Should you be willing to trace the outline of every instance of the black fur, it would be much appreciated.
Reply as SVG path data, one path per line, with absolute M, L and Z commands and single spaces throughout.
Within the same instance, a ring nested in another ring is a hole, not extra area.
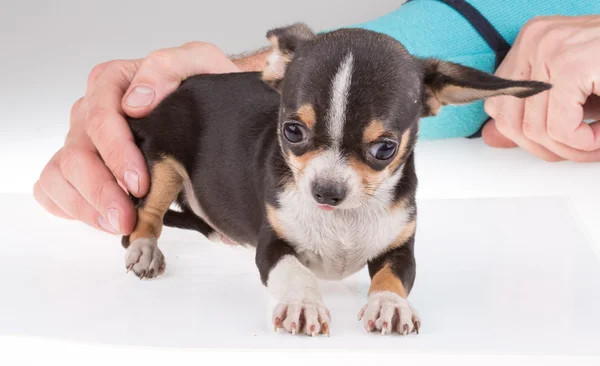
M 168 210 L 163 219 L 163 224 L 166 226 L 179 228 L 184 229 L 197 231 L 206 236 L 207 236 L 215 231 L 203 220 L 197 217 L 194 213 L 189 210 L 183 212 L 179 212 L 171 210 Z
M 149 164 L 169 156 L 182 163 L 194 184 L 195 193 L 199 202 L 208 215 L 228 229 L 227 233 L 234 241 L 256 243 L 264 215 L 265 177 L 268 171 L 268 160 L 272 161 L 276 145 L 277 114 L 279 95 L 262 81 L 259 73 L 235 73 L 216 75 L 202 75 L 189 78 L 174 93 L 169 96 L 147 117 L 140 120 L 130 120 L 130 125 L 139 147 Z M 169 213 L 164 224 L 183 228 L 200 227 L 206 232 L 205 226 L 199 223 L 192 224 L 191 218 L 193 214 L 180 195 L 177 201 L 187 215 L 187 220 L 181 220 L 183 216 Z
M 291 245 L 283 239 L 279 238 L 274 232 L 268 224 L 263 226 L 259 238 L 259 244 L 257 247 L 257 251 L 255 261 L 260 274 L 261 281 L 266 285 L 268 280 L 270 271 L 284 255 L 296 255 L 295 251 Z

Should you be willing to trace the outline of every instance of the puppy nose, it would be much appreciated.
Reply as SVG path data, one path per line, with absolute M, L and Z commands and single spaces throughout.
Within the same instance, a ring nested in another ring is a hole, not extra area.
M 337 206 L 345 199 L 346 195 L 346 187 L 341 184 L 313 184 L 312 189 L 312 193 L 315 200 L 320 204 L 325 204 L 333 206 Z

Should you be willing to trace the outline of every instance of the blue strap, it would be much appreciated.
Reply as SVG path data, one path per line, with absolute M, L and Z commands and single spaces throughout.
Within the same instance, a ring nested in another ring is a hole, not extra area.
M 451 7 L 461 14 L 473 26 L 486 42 L 496 55 L 496 68 L 500 65 L 503 60 L 510 49 L 510 45 L 487 19 L 471 4 L 464 0 L 437 0 Z M 415 1 L 413 0 L 409 0 L 406 2 Z
M 496 67 L 497 69 L 506 56 L 511 46 L 488 20 L 471 4 L 464 0 L 437 0 L 453 8 L 465 18 L 473 26 L 486 42 L 496 55 Z M 484 124 L 475 134 L 467 137 L 468 138 L 477 138 L 481 137 Z M 407 0 L 407 2 L 413 1 L 415 0 Z

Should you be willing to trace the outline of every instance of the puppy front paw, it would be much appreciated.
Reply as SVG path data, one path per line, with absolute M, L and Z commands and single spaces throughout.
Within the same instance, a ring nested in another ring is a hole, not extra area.
M 325 334 L 330 335 L 330 327 L 331 319 L 330 312 L 320 300 L 313 300 L 306 298 L 300 300 L 291 300 L 281 301 L 275 308 L 273 312 L 273 322 L 275 331 L 282 327 L 293 335 L 297 333 L 304 333 L 313 337 L 319 334 Z
M 158 247 L 156 239 L 140 238 L 131 243 L 127 249 L 125 261 L 127 272 L 132 270 L 140 279 L 147 278 L 153 278 L 163 273 L 166 266 L 164 256 Z
M 361 310 L 358 316 L 358 320 L 362 320 L 366 330 L 370 332 L 375 330 L 380 331 L 383 335 L 395 332 L 406 335 L 415 331 L 418 335 L 421 324 L 421 321 L 416 311 L 406 299 L 392 292 L 376 292 L 369 295 L 367 304 Z

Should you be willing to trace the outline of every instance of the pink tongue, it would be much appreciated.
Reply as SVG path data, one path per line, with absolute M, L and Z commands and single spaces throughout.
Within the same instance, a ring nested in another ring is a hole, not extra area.
M 327 211 L 331 211 L 335 209 L 334 207 L 327 205 L 319 205 L 319 209 L 320 208 Z

